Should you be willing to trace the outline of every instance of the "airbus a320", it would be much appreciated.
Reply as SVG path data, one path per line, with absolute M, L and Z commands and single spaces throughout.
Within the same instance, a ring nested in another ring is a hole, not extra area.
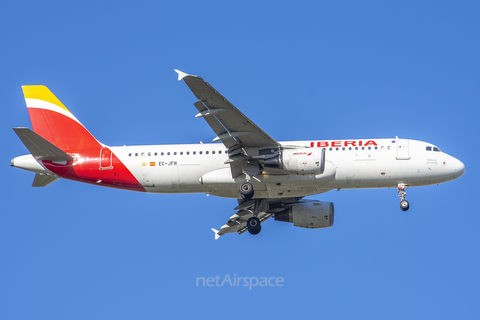
M 130 146 L 110 147 L 98 141 L 89 132 L 47 87 L 38 85 L 22 86 L 33 129 L 21 127 L 13 128 L 30 153 L 13 159 L 10 165 L 36 173 L 32 186 L 37 187 L 46 186 L 61 178 L 102 186 L 151 193 L 205 193 L 210 195 L 237 199 L 236 211 L 219 230 L 213 229 L 216 238 L 228 233 L 242 233 L 248 230 L 251 235 L 261 232 L 261 223 L 272 217 L 278 221 L 290 222 L 295 226 L 306 228 L 330 228 L 334 221 L 334 204 L 326 201 L 310 200 L 304 197 L 339 189 L 396 188 L 400 199 L 400 209 L 406 211 L 411 206 L 405 198 L 407 187 L 432 185 L 449 181 L 464 175 L 465 167 L 462 162 L 447 154 L 431 143 L 400 138 L 335 140 L 277 141 L 261 129 L 202 78 L 176 70 L 179 79 L 185 82 L 198 100 L 194 105 L 198 112 L 196 117 L 203 118 L 215 133 L 214 143 Z

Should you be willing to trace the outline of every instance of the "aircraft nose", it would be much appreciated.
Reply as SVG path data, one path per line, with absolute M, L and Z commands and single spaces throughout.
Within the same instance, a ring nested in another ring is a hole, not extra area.
M 456 159 L 453 165 L 454 172 L 455 174 L 455 178 L 458 178 L 464 174 L 466 170 L 465 166 L 460 160 Z

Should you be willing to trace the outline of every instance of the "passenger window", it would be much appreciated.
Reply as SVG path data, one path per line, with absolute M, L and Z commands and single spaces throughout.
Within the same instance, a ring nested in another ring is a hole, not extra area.
M 193 155 L 196 155 L 196 151 L 193 151 Z
M 135 153 L 135 156 L 138 156 L 138 153 Z
M 183 152 L 180 152 L 180 155 L 183 155 Z
M 170 154 L 170 152 L 167 152 L 168 157 Z
M 206 151 L 206 154 L 209 154 L 209 151 Z
M 157 156 L 159 154 L 156 152 L 155 151 L 154 156 Z
M 223 151 L 219 150 L 219 154 L 223 153 L 221 152 Z
M 164 152 L 161 152 L 161 156 L 164 156 Z
M 212 151 L 212 154 L 215 154 L 215 151 Z
M 133 156 L 132 155 L 132 153 L 129 153 L 129 157 Z
M 141 156 L 145 156 L 145 153 L 143 152 L 142 151 Z
M 199 151 L 199 153 L 201 156 L 203 152 L 201 151 Z
M 177 155 L 177 152 L 174 152 L 173 155 Z

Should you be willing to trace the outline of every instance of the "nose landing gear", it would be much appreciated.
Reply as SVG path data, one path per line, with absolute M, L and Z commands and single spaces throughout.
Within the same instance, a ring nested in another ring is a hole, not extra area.
M 408 186 L 407 186 L 403 183 L 399 183 L 398 186 L 398 195 L 400 198 L 401 199 L 400 204 L 400 209 L 403 211 L 407 211 L 409 208 L 409 203 L 405 198 L 407 195 L 406 190 Z

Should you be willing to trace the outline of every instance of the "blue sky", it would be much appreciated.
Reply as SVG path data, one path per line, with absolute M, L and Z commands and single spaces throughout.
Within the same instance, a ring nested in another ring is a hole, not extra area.
M 2 210 L 0 216 L 0 319 L 144 319 L 204 317 L 295 317 L 339 319 L 479 318 L 479 217 L 474 193 L 478 183 L 478 136 L 480 68 L 480 4 L 475 1 L 370 1 L 362 3 L 355 1 L 248 1 L 236 2 L 214 1 L 118 1 L 46 2 L 26 1 L 0 4 L 1 62 L 0 89 L 4 116 L 0 117 Z M 215 134 L 202 119 L 195 119 L 194 97 L 185 84 L 178 81 L 174 68 L 203 77 L 272 137 L 281 140 L 389 138 L 396 136 L 430 142 L 464 162 L 468 171 L 462 178 L 442 185 L 409 189 L 410 212 L 400 212 L 396 189 L 340 191 L 308 198 L 335 202 L 335 225 L 329 229 L 310 230 L 268 220 L 259 235 L 227 235 L 215 242 L 210 227 L 220 227 L 234 212 L 235 200 L 195 195 L 154 195 L 115 190 L 61 180 L 45 188 L 30 188 L 34 174 L 9 167 L 10 159 L 28 152 L 11 128 L 31 125 L 20 85 L 46 84 L 98 139 L 108 145 L 191 143 L 211 141 Z M 196 287 L 196 277 L 283 277 L 283 287 Z

